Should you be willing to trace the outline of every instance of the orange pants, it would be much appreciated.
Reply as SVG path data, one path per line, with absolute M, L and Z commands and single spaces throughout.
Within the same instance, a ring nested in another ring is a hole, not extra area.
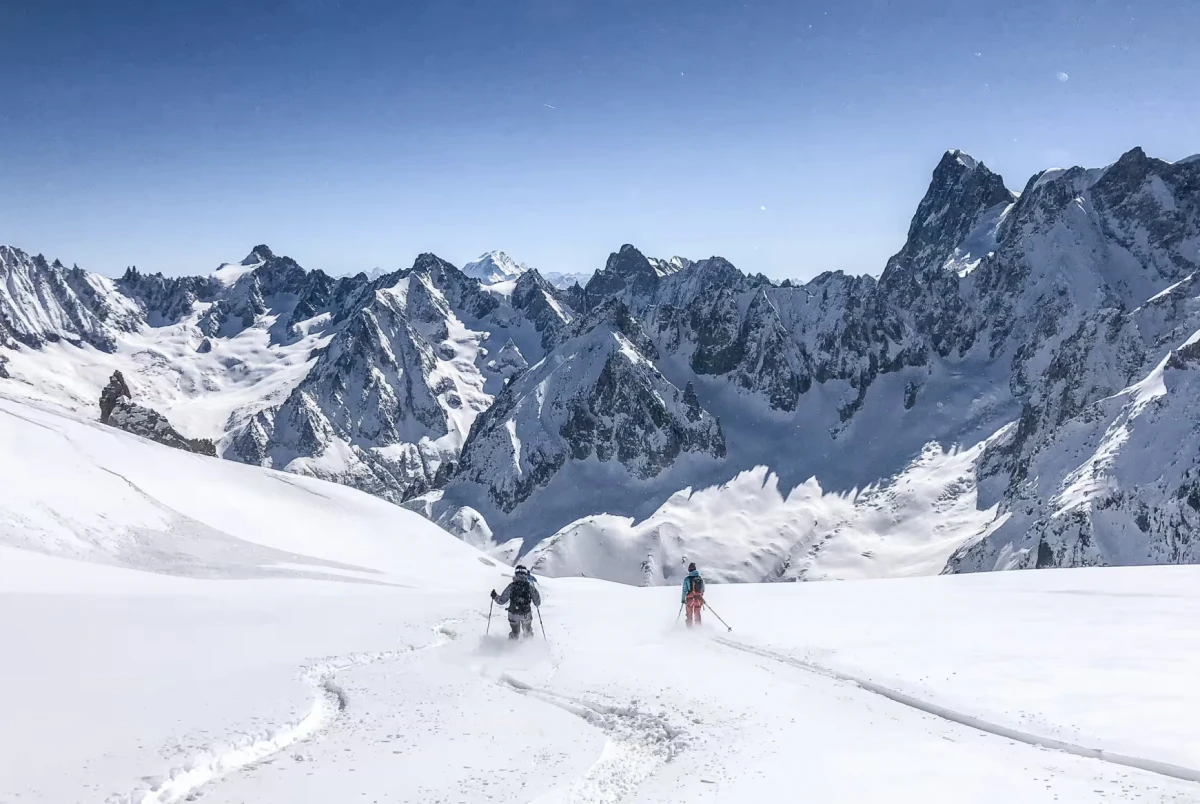
M 698 594 L 689 594 L 686 598 L 685 604 L 686 608 L 686 617 L 687 625 L 690 626 L 694 623 L 698 625 L 701 624 L 701 614 L 703 603 L 703 596 Z

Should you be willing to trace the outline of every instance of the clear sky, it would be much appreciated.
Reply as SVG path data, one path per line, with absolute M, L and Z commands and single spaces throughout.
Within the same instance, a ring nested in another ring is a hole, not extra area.
M 992 2 L 623 0 L 0 0 L 0 241 L 109 274 L 131 264 L 168 273 L 205 272 L 263 242 L 309 266 L 334 271 L 407 266 L 421 250 L 461 263 L 495 247 L 544 270 L 592 270 L 625 241 L 657 256 L 726 256 L 743 270 L 806 278 L 824 270 L 878 273 L 901 240 L 941 152 L 955 146 L 985 161 L 1018 190 L 1032 173 L 1049 166 L 1106 164 L 1136 144 L 1169 161 L 1200 151 L 1200 4 L 1193 0 L 1001 0 Z

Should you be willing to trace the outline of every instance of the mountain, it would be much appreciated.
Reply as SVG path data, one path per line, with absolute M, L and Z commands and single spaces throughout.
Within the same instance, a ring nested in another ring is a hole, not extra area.
M 5 280 L 0 286 L 0 347 L 14 348 L 20 345 L 34 349 L 52 343 L 85 344 L 103 351 L 113 351 L 119 335 L 135 330 L 139 323 L 138 311 L 129 299 L 120 294 L 109 279 L 73 267 L 69 269 L 57 260 L 50 264 L 42 255 L 31 256 L 9 246 L 0 246 L 0 276 Z
M 720 578 L 854 577 L 1031 566 L 1192 561 L 1191 461 L 1180 461 L 1176 480 L 1161 479 L 1126 437 L 1117 438 L 1122 455 L 1098 487 L 1078 479 L 1102 469 L 1115 449 L 1109 426 L 1130 419 L 1143 429 L 1196 428 L 1195 414 L 1168 380 L 1184 376 L 1193 333 L 1200 205 L 1197 165 L 1161 162 L 1135 149 L 1107 168 L 1045 171 L 1015 194 L 986 165 L 958 151 L 948 151 L 938 164 L 901 250 L 889 260 L 879 280 L 826 273 L 799 287 L 744 274 L 720 258 L 701 260 L 668 274 L 632 246 L 622 247 L 581 291 L 575 304 L 587 311 L 619 300 L 640 325 L 659 371 L 677 388 L 692 387 L 700 407 L 720 421 L 728 452 L 716 466 L 676 467 L 661 488 L 607 468 L 601 477 L 569 460 L 555 472 L 563 476 L 514 506 L 493 505 L 504 481 L 492 482 L 487 499 L 475 490 L 481 478 L 452 479 L 426 509 L 445 523 L 460 505 L 482 516 L 504 556 L 523 556 L 558 574 L 595 574 L 630 581 L 649 567 L 676 567 L 682 554 L 704 557 Z M 1121 402 L 1144 399 L 1161 362 L 1171 402 Z M 740 476 L 756 471 L 780 489 L 771 503 Z M 783 530 L 768 516 L 742 521 L 740 510 L 788 512 Z M 1066 436 L 1077 427 L 1087 430 L 1086 449 Z M 1094 512 L 1124 506 L 1122 521 Z M 808 477 L 820 483 L 803 497 L 795 499 Z M 920 455 L 942 455 L 925 468 Z
M 8 249 L 4 253 L 11 287 L 31 290 L 0 310 L 15 347 L 5 352 L 5 370 L 18 394 L 56 400 L 78 411 L 93 411 L 98 392 L 115 370 L 123 373 L 139 399 L 170 421 L 181 439 L 212 439 L 222 457 L 343 482 L 397 503 L 432 487 L 442 464 L 454 460 L 475 416 L 487 408 L 509 374 L 488 367 L 495 352 L 510 366 L 539 361 L 571 318 L 535 271 L 523 276 L 510 296 L 492 293 L 434 255 L 421 255 L 411 268 L 369 280 L 365 274 L 335 279 L 257 245 L 241 262 L 224 264 L 208 277 L 168 277 L 131 270 L 114 282 Z M 54 342 L 78 345 L 69 351 L 47 351 Z
M 1190 390 L 1200 318 L 1200 161 L 1163 162 L 1134 148 L 1108 167 L 1043 170 L 1015 194 L 982 162 L 953 149 L 939 160 L 902 245 L 877 278 L 826 272 L 801 285 L 744 273 L 722 258 L 661 260 L 624 245 L 587 282 L 562 289 L 496 251 L 461 270 L 427 253 L 407 269 L 379 276 L 330 277 L 261 246 L 209 276 L 170 278 L 131 270 L 116 283 L 7 248 L 0 311 L 2 387 L 88 411 L 113 370 L 121 370 L 138 396 L 188 438 L 213 438 L 223 457 L 342 482 L 420 511 L 470 542 L 509 560 L 522 557 L 554 572 L 670 584 L 683 556 L 693 556 L 723 580 L 872 577 L 1026 567 L 1196 561 L 1197 468 L 1185 452 L 1164 472 L 1150 455 L 1190 443 L 1198 422 Z
M 477 280 L 486 285 L 490 285 L 513 280 L 528 270 L 528 266 L 516 262 L 503 251 L 492 251 L 484 254 L 477 260 L 463 265 L 462 272 L 467 276 Z
M 543 275 L 546 280 L 555 287 L 564 290 L 575 285 L 585 286 L 594 274 L 594 272 L 577 272 L 573 273 L 551 272 L 544 272 Z

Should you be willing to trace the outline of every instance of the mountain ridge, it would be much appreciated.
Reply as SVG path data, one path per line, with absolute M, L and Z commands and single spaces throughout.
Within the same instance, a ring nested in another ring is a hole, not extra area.
M 821 485 L 812 505 L 827 513 L 792 544 L 751 539 L 747 574 L 721 570 L 731 580 L 764 580 L 762 566 L 795 566 L 821 578 L 821 557 L 867 536 L 863 490 L 921 482 L 954 500 L 954 525 L 932 495 L 916 494 L 904 516 L 952 532 L 921 565 L 951 571 L 1192 559 L 1191 463 L 1149 503 L 1137 493 L 1068 494 L 1082 476 L 1063 454 L 1134 451 L 1080 424 L 1081 417 L 1136 432 L 1165 431 L 1197 416 L 1191 406 L 1173 401 L 1189 388 L 1200 313 L 1193 278 L 1200 265 L 1200 163 L 1159 161 L 1134 148 L 1105 168 L 1042 171 L 1015 194 L 982 162 L 953 149 L 939 160 L 902 245 L 877 278 L 828 271 L 801 285 L 743 273 L 723 258 L 660 260 L 625 244 L 585 284 L 559 289 L 532 268 L 489 285 L 429 253 L 383 276 L 328 277 L 260 246 L 219 276 L 170 278 L 131 270 L 113 282 L 5 247 L 0 264 L 22 292 L 0 296 L 0 369 L 31 389 L 73 403 L 104 369 L 123 367 L 188 435 L 217 438 L 222 456 L 343 482 L 418 510 L 508 559 L 535 551 L 559 572 L 629 576 L 628 567 L 588 567 L 544 551 L 593 515 L 654 519 L 654 533 L 639 535 L 659 566 L 690 542 L 663 511 L 683 516 L 678 490 L 706 488 L 736 508 L 739 475 L 766 467 L 784 494 L 815 477 Z M 1144 459 L 1109 460 L 1115 473 L 1096 483 L 1123 488 L 1151 470 Z M 87 362 L 69 382 L 49 371 L 50 359 Z M 1096 512 L 1128 509 L 1129 527 Z M 1166 390 L 1147 401 L 1135 389 L 1148 383 Z M 966 481 L 957 455 L 970 453 L 974 469 Z M 923 454 L 950 473 L 933 479 Z M 587 538 L 624 538 L 611 529 Z

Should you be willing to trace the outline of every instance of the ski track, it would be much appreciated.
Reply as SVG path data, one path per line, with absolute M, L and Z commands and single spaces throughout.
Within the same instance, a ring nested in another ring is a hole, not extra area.
M 665 717 L 641 711 L 634 706 L 616 706 L 550 692 L 532 686 L 504 672 L 498 682 L 518 693 L 560 708 L 581 718 L 607 735 L 608 739 L 599 757 L 583 776 L 572 785 L 565 799 L 573 804 L 615 804 L 632 792 L 661 766 L 672 759 L 690 744 L 687 733 L 672 726 Z M 560 801 L 553 791 L 538 798 L 538 802 Z
M 827 668 L 808 661 L 718 636 L 712 636 L 714 641 L 726 647 L 765 658 L 842 682 L 851 684 L 905 706 L 945 720 L 1003 738 L 1041 748 L 1060 751 L 1080 757 L 1099 760 L 1189 782 L 1200 783 L 1200 770 L 1187 767 L 1080 745 L 1038 735 L 998 724 L 905 694 L 861 677 Z
M 411 654 L 444 646 L 458 635 L 449 626 L 461 620 L 452 617 L 434 627 L 435 636 L 431 643 L 388 651 L 356 653 L 319 660 L 301 667 L 297 676 L 314 688 L 314 702 L 308 713 L 300 720 L 266 732 L 236 735 L 232 748 L 213 747 L 193 758 L 187 767 L 174 769 L 164 778 L 153 779 L 149 788 L 142 788 L 131 793 L 112 795 L 105 799 L 105 804 L 169 804 L 192 799 L 199 788 L 234 771 L 250 766 L 274 755 L 294 744 L 310 738 L 329 727 L 349 705 L 349 696 L 336 680 L 338 673 L 358 667 L 398 659 Z

